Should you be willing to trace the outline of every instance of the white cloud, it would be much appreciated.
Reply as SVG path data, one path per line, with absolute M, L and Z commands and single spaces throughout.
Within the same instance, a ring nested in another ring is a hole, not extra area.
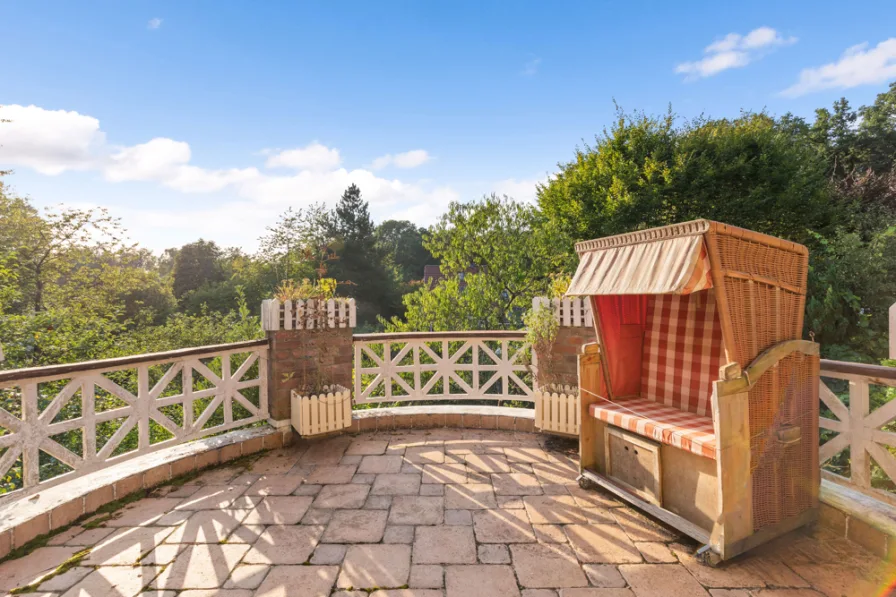
M 415 168 L 429 161 L 431 157 L 426 150 L 418 149 L 396 154 L 386 154 L 375 159 L 370 166 L 372 170 L 379 170 L 389 166 L 405 169 Z
M 165 138 L 155 138 L 146 143 L 124 148 L 110 155 L 102 171 L 106 179 L 113 182 L 132 181 L 154 181 L 179 191 L 198 193 L 218 191 L 232 184 L 247 180 L 258 175 L 258 170 L 254 168 L 221 170 L 209 170 L 190 165 L 191 151 L 187 143 Z
M 83 170 L 91 168 L 100 157 L 105 140 L 97 119 L 72 111 L 48 110 L 34 106 L 7 105 L 0 107 L 0 118 L 11 121 L 0 126 L 0 162 L 28 167 L 46 175 L 57 175 L 68 170 Z
M 896 78 L 896 38 L 890 38 L 871 48 L 867 42 L 850 47 L 843 53 L 838 61 L 826 64 L 819 67 L 802 69 L 797 82 L 782 92 L 783 96 L 794 97 L 826 89 L 846 89 L 868 84 L 880 84 Z
M 298 170 L 329 170 L 338 167 L 342 162 L 339 150 L 329 148 L 315 141 L 305 147 L 281 151 L 269 157 L 266 162 L 266 166 L 270 168 L 280 167 Z
M 153 30 L 159 29 L 161 27 L 163 20 L 160 18 L 153 18 L 148 21 L 147 26 L 148 29 Z
M 534 76 L 538 71 L 541 62 L 541 58 L 533 58 L 525 64 L 521 74 L 525 76 Z
M 131 146 L 118 147 L 107 144 L 98 119 L 75 112 L 45 110 L 37 106 L 0 106 L 0 118 L 13 121 L 0 127 L 0 166 L 23 166 L 48 175 L 59 175 L 67 171 L 86 170 L 95 172 L 111 183 L 130 181 L 150 182 L 188 194 L 226 193 L 223 197 L 215 197 L 215 205 L 204 211 L 187 204 L 170 210 L 142 210 L 131 208 L 124 210 L 145 233 L 147 226 L 163 228 L 174 222 L 229 245 L 238 239 L 246 246 L 286 207 L 307 205 L 313 202 L 335 203 L 346 187 L 353 183 L 359 185 L 375 217 L 414 217 L 417 222 L 428 221 L 459 196 L 450 188 L 381 177 L 369 169 L 348 169 L 341 166 L 339 151 L 317 143 L 269 155 L 266 167 L 285 167 L 295 171 L 281 174 L 251 166 L 225 169 L 210 169 L 196 165 L 189 143 L 161 137 Z M 431 159 L 423 149 L 388 156 L 388 163 L 402 169 L 417 166 Z
M 796 43 L 797 38 L 784 36 L 772 28 L 763 26 L 753 30 L 745 35 L 730 33 L 723 38 L 712 43 L 704 49 L 705 57 L 696 61 L 680 63 L 675 68 L 676 73 L 685 75 L 685 80 L 693 80 L 712 76 L 729 69 L 743 67 L 760 58 L 775 48 Z

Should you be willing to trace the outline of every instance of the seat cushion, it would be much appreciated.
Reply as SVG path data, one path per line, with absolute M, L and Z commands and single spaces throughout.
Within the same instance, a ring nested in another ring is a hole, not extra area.
M 641 398 L 629 398 L 613 402 L 604 400 L 591 405 L 590 412 L 593 417 L 618 427 L 675 447 L 709 458 L 715 459 L 716 443 L 712 418 L 691 413 Z

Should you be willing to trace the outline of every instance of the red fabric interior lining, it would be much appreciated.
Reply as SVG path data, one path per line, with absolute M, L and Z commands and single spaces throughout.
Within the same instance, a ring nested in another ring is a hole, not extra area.
M 601 295 L 592 297 L 592 310 L 600 319 L 602 355 L 606 360 L 609 383 L 610 398 L 640 395 L 642 372 L 642 347 L 647 315 L 648 295 Z

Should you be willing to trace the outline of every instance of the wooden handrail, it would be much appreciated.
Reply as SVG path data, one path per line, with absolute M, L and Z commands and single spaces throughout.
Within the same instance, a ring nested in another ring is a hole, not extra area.
M 357 334 L 353 335 L 353 341 L 360 342 L 403 341 L 456 340 L 473 339 L 490 339 L 525 340 L 526 330 L 507 330 L 485 331 L 475 330 L 473 331 L 418 332 L 388 333 L 379 333 Z
M 896 367 L 890 367 L 877 365 L 824 359 L 820 359 L 820 364 L 821 374 L 823 377 L 827 373 L 833 373 L 862 376 L 877 379 L 896 380 Z
M 183 357 L 206 353 L 220 353 L 218 352 L 253 348 L 268 345 L 268 339 L 262 339 L 231 343 L 194 347 L 175 350 L 82 362 L 0 371 L 0 383 L 32 378 L 40 378 L 60 375 L 83 371 L 112 368 L 150 362 L 177 360 Z
M 794 352 L 799 352 L 809 355 L 819 355 L 819 345 L 814 342 L 803 340 L 791 340 L 776 344 L 757 356 L 743 372 L 742 374 L 734 379 L 721 381 L 718 386 L 720 396 L 729 395 L 747 391 L 759 380 L 766 371 L 783 359 Z

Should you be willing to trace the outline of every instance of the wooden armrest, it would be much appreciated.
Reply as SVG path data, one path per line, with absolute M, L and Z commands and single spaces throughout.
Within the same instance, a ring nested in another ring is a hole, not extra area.
M 819 355 L 819 345 L 814 342 L 803 340 L 789 340 L 774 345 L 760 354 L 741 372 L 739 367 L 734 364 L 729 364 L 722 367 L 720 371 L 722 379 L 717 386 L 719 397 L 747 391 L 761 378 L 763 374 L 783 359 L 795 352 L 817 356 Z

